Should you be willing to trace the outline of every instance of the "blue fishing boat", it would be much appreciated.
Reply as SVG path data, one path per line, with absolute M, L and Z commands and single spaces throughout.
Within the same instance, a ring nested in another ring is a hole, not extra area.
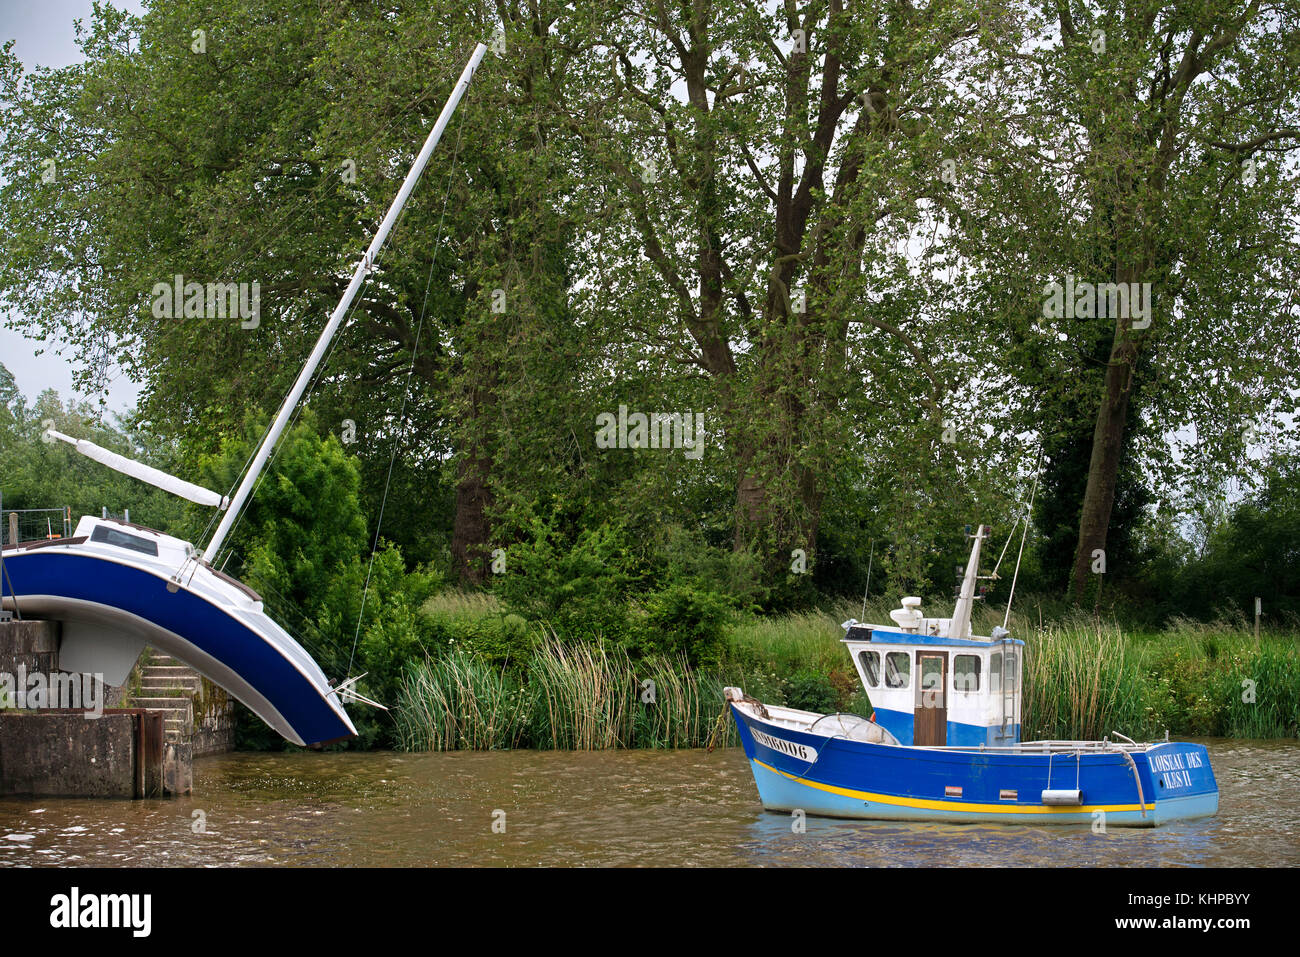
M 972 635 L 970 627 L 984 526 L 977 530 L 954 612 L 950 618 L 927 618 L 917 597 L 905 597 L 890 626 L 845 622 L 843 642 L 875 713 L 869 718 L 850 714 L 818 714 L 758 702 L 736 687 L 725 691 L 764 809 L 833 817 L 966 823 L 1059 824 L 1144 827 L 1216 814 L 1219 792 L 1205 746 L 1172 741 L 1137 743 L 1115 732 L 1100 741 L 1020 741 L 1024 642 L 997 627 L 989 638 Z
M 319 746 L 357 735 L 343 704 L 348 701 L 380 706 L 355 690 L 361 675 L 332 684 L 312 656 L 264 611 L 262 599 L 254 590 L 220 571 L 219 556 L 280 439 L 379 254 L 487 49 L 478 44 L 307 360 L 232 495 L 222 495 L 91 443 L 49 429 L 44 438 L 69 443 L 80 453 L 118 471 L 224 514 L 204 549 L 149 528 L 105 518 L 82 517 L 72 537 L 11 544 L 0 550 L 0 611 L 60 623 L 60 665 L 63 670 L 91 674 L 112 685 L 122 685 L 146 644 L 168 653 L 222 687 L 293 744 Z

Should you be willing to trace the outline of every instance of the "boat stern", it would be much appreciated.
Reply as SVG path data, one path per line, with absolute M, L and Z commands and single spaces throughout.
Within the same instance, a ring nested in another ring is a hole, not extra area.
M 1218 811 L 1219 791 L 1207 749 L 1204 745 L 1186 742 L 1169 742 L 1155 745 L 1134 756 L 1142 770 L 1143 783 L 1149 790 L 1149 799 L 1154 805 L 1155 824 L 1160 824 L 1214 815 Z

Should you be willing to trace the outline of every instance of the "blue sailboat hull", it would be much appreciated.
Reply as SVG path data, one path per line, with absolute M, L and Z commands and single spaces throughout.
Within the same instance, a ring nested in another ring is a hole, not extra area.
M 289 740 L 301 745 L 317 745 L 354 736 L 355 730 L 318 666 L 304 650 L 257 608 L 240 611 L 216 596 L 184 583 L 170 590 L 168 574 L 125 556 L 119 560 L 88 553 L 71 543 L 33 549 L 4 551 L 5 605 L 27 616 L 84 622 L 130 635 L 178 658 L 230 692 Z M 215 574 L 204 567 L 203 575 Z
M 732 712 L 765 809 L 843 818 L 1009 824 L 1073 824 L 1148 827 L 1171 821 L 1213 815 L 1218 808 L 1218 789 L 1205 747 L 1189 743 L 1156 744 L 1127 751 L 1033 751 L 1032 743 L 1019 750 L 989 751 L 901 746 L 810 734 L 753 716 L 732 703 Z M 1079 791 L 1079 803 L 1064 806 L 1044 803 L 1044 791 Z

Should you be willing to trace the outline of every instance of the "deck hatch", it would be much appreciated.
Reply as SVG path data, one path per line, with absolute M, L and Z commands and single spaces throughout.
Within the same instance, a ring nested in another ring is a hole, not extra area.
M 103 525 L 99 525 L 94 528 L 90 537 L 92 542 L 107 544 L 143 553 L 157 558 L 159 554 L 157 543 L 147 538 L 118 531 Z

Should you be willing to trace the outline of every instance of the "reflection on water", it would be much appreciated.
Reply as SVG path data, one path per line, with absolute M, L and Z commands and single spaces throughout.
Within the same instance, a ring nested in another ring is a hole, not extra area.
M 1222 792 L 1217 818 L 1142 830 L 1116 828 L 1097 836 L 1087 826 L 1049 827 L 911 824 L 807 818 L 805 834 L 793 834 L 789 815 L 762 812 L 742 751 L 614 752 L 512 752 L 421 754 L 234 754 L 196 761 L 193 797 L 166 801 L 0 800 L 0 865 L 352 865 L 652 865 L 797 865 L 1296 866 L 1300 859 L 1300 742 L 1206 741 Z M 497 811 L 504 812 L 505 833 L 492 830 Z

